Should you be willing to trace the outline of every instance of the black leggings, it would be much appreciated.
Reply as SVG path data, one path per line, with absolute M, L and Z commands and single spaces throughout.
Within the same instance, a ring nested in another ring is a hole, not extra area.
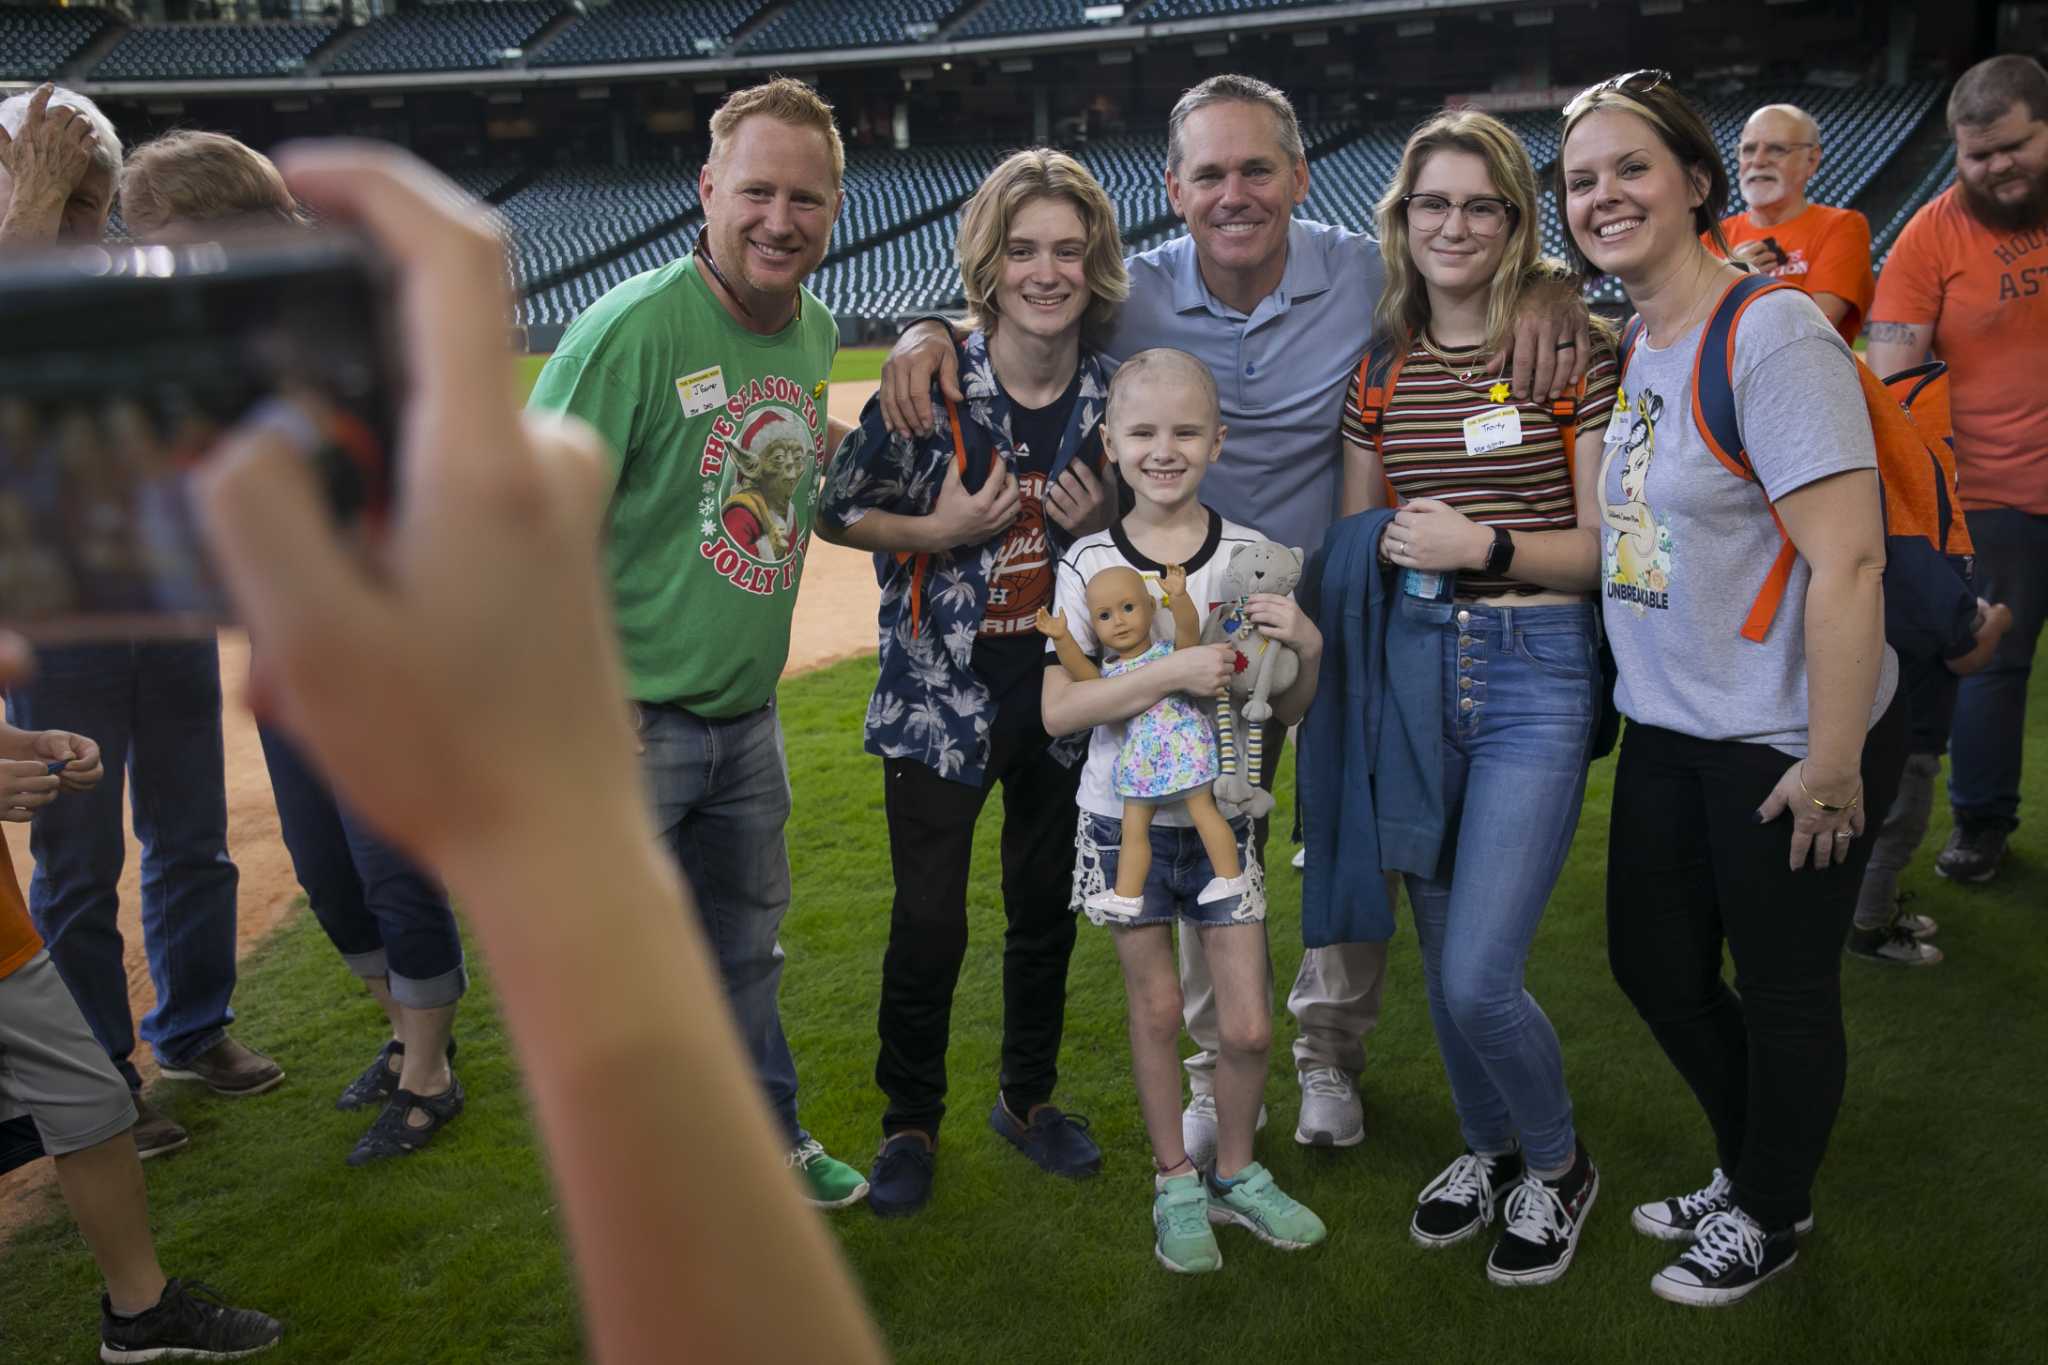
M 1789 869 L 1790 816 L 1759 825 L 1753 816 L 1793 760 L 1766 745 L 1704 740 L 1631 721 L 1622 744 L 1614 786 L 1608 870 L 1608 945 L 1613 975 L 1706 1111 L 1737 1205 L 1771 1231 L 1808 1216 L 1811 1192 L 1843 1096 L 1847 1055 L 1840 996 L 1840 958 L 1876 827 L 1892 804 L 1906 751 L 1905 707 L 1896 698 L 1867 736 L 1862 758 L 1866 831 L 1851 844 L 1848 860 L 1821 871 Z M 1722 978 L 1723 941 L 1735 965 L 1735 991 Z

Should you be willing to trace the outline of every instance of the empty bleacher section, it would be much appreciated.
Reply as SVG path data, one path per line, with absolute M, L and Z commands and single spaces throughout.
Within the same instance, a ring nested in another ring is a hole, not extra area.
M 1181 230 L 1178 222 L 1160 223 L 1172 217 L 1163 181 L 1166 152 L 1166 138 L 1163 133 L 1121 134 L 1095 139 L 1075 153 L 1103 185 L 1115 204 L 1118 224 L 1128 251 L 1144 250 Z
M 519 309 L 518 322 L 532 328 L 556 329 L 568 323 L 615 285 L 631 277 L 666 264 L 689 253 L 701 228 L 701 222 L 690 222 L 600 265 L 527 297 Z
M 676 227 L 699 212 L 695 158 L 689 166 L 665 164 L 612 167 L 575 166 L 547 170 L 503 200 L 500 209 L 513 233 L 516 276 L 526 288 L 544 287 L 580 268 L 592 266 L 637 238 L 664 227 Z
M 96 38 L 112 17 L 105 10 L 94 8 L 51 10 L 10 8 L 0 12 L 0 78 L 34 80 L 48 79 Z
M 1954 183 L 1957 171 L 1955 152 L 1952 144 L 1910 190 L 1898 210 L 1881 226 L 1873 225 L 1873 256 L 1876 267 L 1880 272 L 1899 236 L 1916 211 Z
M 1932 81 L 1902 87 L 1862 86 L 1840 89 L 1804 85 L 1768 88 L 1736 98 L 1716 99 L 1709 106 L 1712 127 L 1732 179 L 1736 172 L 1736 147 L 1743 122 L 1761 104 L 1787 102 L 1803 107 L 1819 123 L 1825 150 L 1824 160 L 1808 191 L 1814 201 L 1835 205 L 1852 204 L 1931 109 L 1940 87 Z M 1744 208 L 1737 185 L 1731 212 Z
M 561 12 L 554 0 L 450 0 L 376 18 L 326 69 L 327 74 L 454 70 L 495 67 L 505 49 L 520 49 Z
M 1152 4 L 1144 5 L 1140 19 L 1145 22 L 1233 15 L 1253 12 L 1294 8 L 1327 3 L 1327 0 L 1153 0 Z
M 335 35 L 338 26 L 332 23 L 264 23 L 258 24 L 182 23 L 131 27 L 90 73 L 98 81 L 138 80 L 252 79 L 298 74 L 314 51 Z
M 1086 28 L 1087 22 L 1084 13 L 1088 0 L 991 0 L 946 36 L 953 41 L 1003 35 L 1053 32 Z M 1134 0 L 1125 9 L 1137 9 Z
M 887 5 L 851 5 L 842 0 L 794 0 L 742 43 L 739 50 L 752 53 L 852 48 L 920 41 L 961 6 L 962 0 L 903 0 Z
M 591 8 L 529 59 L 529 66 L 563 66 L 698 58 L 725 48 L 733 36 L 764 7 L 765 0 L 617 0 L 606 6 Z

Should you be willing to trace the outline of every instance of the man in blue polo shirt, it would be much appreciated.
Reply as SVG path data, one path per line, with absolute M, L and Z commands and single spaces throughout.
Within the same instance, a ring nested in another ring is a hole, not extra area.
M 1364 354 L 1385 276 L 1378 243 L 1366 233 L 1291 217 L 1308 193 L 1309 173 L 1298 122 L 1286 94 L 1257 78 L 1225 74 L 1208 79 L 1183 94 L 1170 115 L 1166 185 L 1170 202 L 1190 231 L 1127 261 L 1132 288 L 1102 353 L 1116 360 L 1156 346 L 1185 350 L 1206 363 L 1215 377 L 1229 438 L 1225 456 L 1206 476 L 1205 501 L 1280 543 L 1315 551 L 1340 509 L 1340 423 L 1346 386 Z M 1300 1029 L 1293 1051 L 1303 1095 L 1295 1140 L 1309 1146 L 1352 1146 L 1364 1138 L 1363 1114 L 1354 1083 L 1365 1062 L 1363 1039 L 1377 1023 L 1387 955 L 1384 942 L 1306 950 L 1287 1003 Z M 1215 1111 L 1211 1085 L 1217 1042 L 1213 992 L 1198 935 L 1182 937 L 1181 969 L 1187 1028 L 1200 1050 L 1186 1061 L 1194 1098 L 1183 1116 L 1187 1151 L 1200 1164 L 1214 1156 Z M 1519 321 L 1514 345 L 1516 393 L 1549 392 L 1575 379 L 1576 358 L 1588 353 L 1585 313 L 1575 296 L 1546 291 L 1540 312 Z M 953 345 L 937 322 L 909 328 L 883 371 L 883 415 L 893 430 L 920 432 L 930 426 L 930 383 L 935 372 L 958 399 Z M 1266 745 L 1269 769 L 1281 746 Z

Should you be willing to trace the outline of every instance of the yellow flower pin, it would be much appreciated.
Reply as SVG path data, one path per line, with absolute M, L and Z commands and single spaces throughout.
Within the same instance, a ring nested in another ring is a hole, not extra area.
M 1505 381 L 1494 383 L 1489 392 L 1491 400 L 1496 403 L 1504 403 L 1509 399 L 1511 391 L 1510 387 Z

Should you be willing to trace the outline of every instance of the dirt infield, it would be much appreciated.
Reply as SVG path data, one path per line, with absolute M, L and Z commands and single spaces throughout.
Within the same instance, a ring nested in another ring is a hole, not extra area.
M 222 632 L 223 684 L 227 699 L 224 722 L 230 853 L 240 870 L 238 956 L 245 956 L 293 912 L 301 894 L 280 836 L 274 801 L 253 722 L 242 699 L 247 668 L 247 644 L 238 632 Z M 846 659 L 873 649 L 879 592 L 868 556 L 814 539 L 806 561 L 786 675 Z M 130 829 L 119 893 L 131 1006 L 137 1020 L 153 1006 L 155 997 L 144 957 L 139 920 L 139 848 Z M 0 1241 L 15 1227 L 40 1217 L 55 1186 L 48 1163 L 36 1162 L 0 1179 Z M 875 383 L 835 383 L 830 392 L 831 416 L 855 423 Z M 31 865 L 27 825 L 9 824 L 3 829 L 25 888 Z M 146 1045 L 138 1045 L 134 1058 L 147 1084 L 155 1079 L 156 1064 Z M 256 1021 L 249 1032 L 252 1041 L 261 1042 L 261 1023 Z

